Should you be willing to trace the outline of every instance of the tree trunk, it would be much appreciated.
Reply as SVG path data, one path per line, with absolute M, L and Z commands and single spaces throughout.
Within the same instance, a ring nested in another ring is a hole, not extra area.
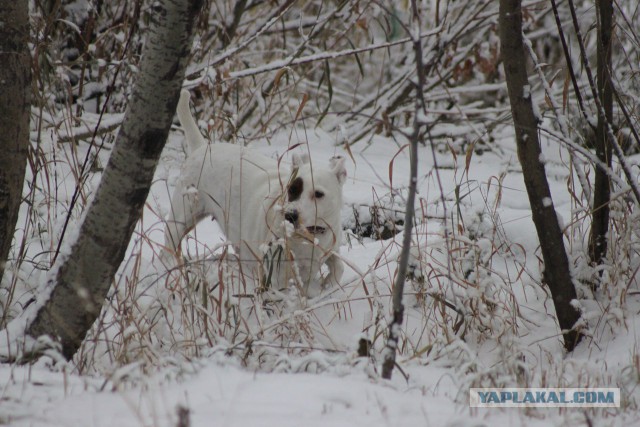
M 0 43 L 0 282 L 3 276 L 4 269 L 9 253 L 18 215 L 22 193 L 29 143 L 29 127 L 31 80 L 31 63 L 28 45 L 29 37 L 28 2 L 0 0 Z
M 100 184 L 80 229 L 79 236 L 68 252 L 62 255 L 54 267 L 58 271 L 50 282 L 51 294 L 26 332 L 33 337 L 48 335 L 61 343 L 63 355 L 69 360 L 80 346 L 87 332 L 98 316 L 115 274 L 124 257 L 130 239 L 146 200 L 159 157 L 166 141 L 175 111 L 195 29 L 195 20 L 202 7 L 203 0 L 162 0 L 154 3 L 148 37 L 142 55 L 139 73 L 124 120 Z
M 598 7 L 597 46 L 597 92 L 602 104 L 602 109 L 599 109 L 595 145 L 596 154 L 599 160 L 611 168 L 612 144 L 608 139 L 607 122 L 612 123 L 612 110 L 613 100 L 610 76 L 611 62 L 611 45 L 613 8 L 611 0 L 598 0 L 596 3 Z M 598 165 L 595 172 L 594 198 L 593 205 L 592 222 L 589 241 L 589 254 L 592 264 L 599 265 L 606 254 L 607 248 L 607 235 L 609 223 L 610 179 L 607 171 Z
M 499 21 L 499 31 L 502 49 L 502 57 L 514 124 L 518 155 L 532 211 L 532 216 L 540 243 L 544 263 L 543 280 L 549 287 L 564 340 L 564 346 L 570 352 L 583 336 L 580 332 L 573 329 L 580 315 L 571 303 L 576 297 L 575 288 L 573 284 L 563 240 L 563 236 L 553 204 L 544 166 L 540 160 L 541 152 L 538 136 L 538 119 L 534 112 L 526 69 L 526 63 L 522 29 L 522 13 L 520 0 L 500 0 Z

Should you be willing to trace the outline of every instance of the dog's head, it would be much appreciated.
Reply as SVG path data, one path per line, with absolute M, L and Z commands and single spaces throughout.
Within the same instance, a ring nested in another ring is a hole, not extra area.
M 345 165 L 345 159 L 341 157 L 335 157 L 330 160 L 328 168 L 312 167 L 307 157 L 293 156 L 293 172 L 287 187 L 286 201 L 284 209 L 285 219 L 293 225 L 296 230 L 313 236 L 318 239 L 325 240 L 330 239 L 334 241 L 338 238 L 340 231 L 340 212 L 342 205 L 342 188 L 347 176 Z

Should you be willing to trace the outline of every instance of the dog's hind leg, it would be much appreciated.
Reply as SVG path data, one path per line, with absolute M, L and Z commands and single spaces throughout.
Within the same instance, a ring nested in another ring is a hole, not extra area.
M 181 192 L 179 185 L 174 192 L 171 203 L 171 211 L 168 217 L 165 232 L 165 245 L 167 250 L 173 251 L 176 255 L 180 253 L 180 244 L 183 238 L 197 223 L 204 215 L 202 203 L 200 203 L 197 190 L 193 187 L 188 187 Z

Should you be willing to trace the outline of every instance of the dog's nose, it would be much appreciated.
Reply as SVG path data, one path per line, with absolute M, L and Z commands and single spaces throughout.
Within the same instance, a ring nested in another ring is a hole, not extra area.
M 297 210 L 293 210 L 285 213 L 285 220 L 295 225 L 296 224 L 297 224 L 299 217 L 298 211 Z

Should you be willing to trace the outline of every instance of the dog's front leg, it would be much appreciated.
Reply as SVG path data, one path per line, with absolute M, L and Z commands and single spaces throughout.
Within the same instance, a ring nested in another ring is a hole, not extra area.
M 328 268 L 329 272 L 322 282 L 322 287 L 325 288 L 331 286 L 339 285 L 342 276 L 344 271 L 344 266 L 343 262 L 338 255 L 332 253 L 325 262 Z

